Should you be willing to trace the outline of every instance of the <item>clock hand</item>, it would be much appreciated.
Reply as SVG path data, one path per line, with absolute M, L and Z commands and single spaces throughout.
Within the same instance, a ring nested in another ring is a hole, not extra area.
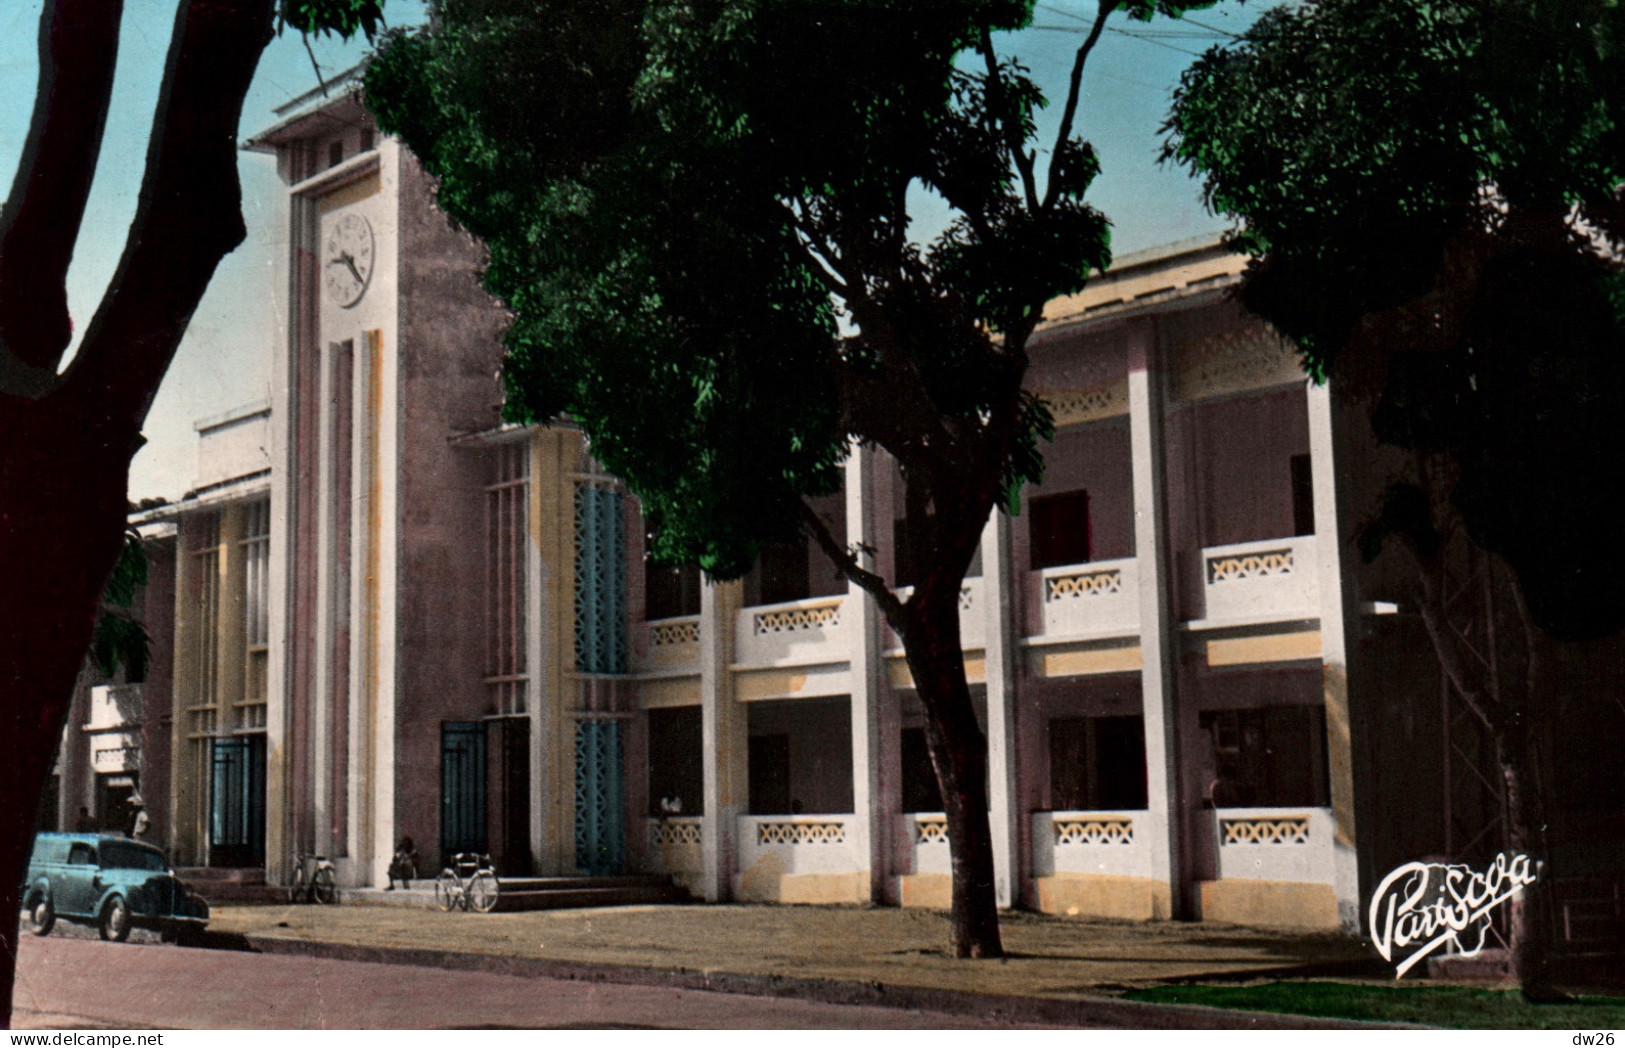
M 342 253 L 340 259 L 349 269 L 358 283 L 365 283 L 363 278 L 354 262 L 353 256 L 347 253 Z

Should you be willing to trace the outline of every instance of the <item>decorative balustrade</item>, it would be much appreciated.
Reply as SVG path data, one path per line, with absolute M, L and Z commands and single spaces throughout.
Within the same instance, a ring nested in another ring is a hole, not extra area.
M 1064 847 L 1072 845 L 1132 845 L 1134 841 L 1133 820 L 1125 817 L 1084 815 L 1072 816 L 1056 816 L 1051 823 L 1056 847 Z
M 652 872 L 674 875 L 697 875 L 703 871 L 703 852 L 704 818 L 699 816 L 674 817 L 662 816 L 648 818 L 648 865 Z
M 840 604 L 831 604 L 760 611 L 752 616 L 752 634 L 758 636 L 816 630 L 840 626 Z
M 913 842 L 918 845 L 947 845 L 949 841 L 947 818 L 943 815 L 917 814 L 910 817 L 914 823 Z
M 1314 536 L 1299 537 L 1210 548 L 1202 550 L 1203 574 L 1206 602 L 1205 619 L 1217 621 L 1265 621 L 1315 617 L 1319 614 L 1317 567 Z
M 697 615 L 654 620 L 634 624 L 633 669 L 647 671 L 679 667 L 697 661 L 699 652 L 700 624 Z
M 789 603 L 745 608 L 739 614 L 736 636 L 736 660 L 747 667 L 844 661 L 848 658 L 845 621 L 843 614 L 845 597 L 826 597 Z
M 1032 816 L 1033 867 L 1036 877 L 1060 873 L 1082 873 L 1113 876 L 1151 877 L 1151 854 L 1146 834 L 1138 831 L 1149 813 L 1142 811 L 1072 811 L 1068 812 L 1035 812 Z
M 961 640 L 961 647 L 967 651 L 985 648 L 986 627 L 985 580 L 979 576 L 965 578 L 960 590 L 958 602 Z M 902 587 L 895 591 L 899 599 L 905 601 L 912 595 L 913 587 Z M 901 648 L 901 642 L 889 628 L 886 632 L 892 647 Z
M 857 825 L 850 814 L 818 815 L 743 816 L 738 819 L 738 869 L 747 872 L 759 862 L 770 861 L 787 874 L 851 872 L 867 868 L 867 846 L 858 839 Z
M 1220 840 L 1222 845 L 1251 844 L 1286 846 L 1309 843 L 1310 820 L 1307 815 L 1276 819 L 1268 818 L 1220 819 Z
M 698 847 L 702 844 L 703 832 L 703 819 L 699 817 L 656 817 L 649 820 L 649 840 L 652 848 L 679 847 Z
M 1334 858 L 1335 820 L 1330 809 L 1296 809 L 1255 808 L 1251 809 L 1221 809 L 1214 813 L 1214 831 L 1218 846 L 1220 878 L 1334 883 Z
M 899 871 L 914 874 L 951 874 L 951 860 L 946 816 L 941 813 L 905 813 L 898 816 L 901 831 L 898 835 L 900 841 L 907 842 L 906 847 L 910 856 L 907 867 Z
M 841 844 L 846 843 L 846 828 L 843 822 L 761 821 L 756 825 L 756 841 L 760 845 L 779 844 L 802 845 Z
M 1035 573 L 1042 611 L 1041 633 L 1046 636 L 1130 634 L 1137 631 L 1139 622 L 1138 563 L 1134 558 L 1050 568 Z
M 697 618 L 651 622 L 648 626 L 651 648 L 657 649 L 678 646 L 697 645 L 700 638 L 699 622 Z

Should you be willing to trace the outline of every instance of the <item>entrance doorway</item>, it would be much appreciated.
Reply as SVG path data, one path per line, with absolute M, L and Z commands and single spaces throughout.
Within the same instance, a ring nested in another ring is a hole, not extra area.
M 530 837 L 530 722 L 525 717 L 505 717 L 488 721 L 487 745 L 491 760 L 489 775 L 494 787 L 491 798 L 492 852 L 494 864 L 502 876 L 528 876 L 532 871 Z
M 449 863 L 452 857 L 461 852 L 484 853 L 488 852 L 486 792 L 487 771 L 486 727 L 483 722 L 449 722 L 442 725 L 442 785 L 440 846 L 442 863 Z
M 209 865 L 216 867 L 263 867 L 265 860 L 265 737 L 258 734 L 215 738 L 211 746 Z

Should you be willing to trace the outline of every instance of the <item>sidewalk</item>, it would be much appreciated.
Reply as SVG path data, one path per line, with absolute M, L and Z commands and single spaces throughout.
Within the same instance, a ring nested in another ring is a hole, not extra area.
M 612 982 L 635 982 L 853 1003 L 887 1004 L 976 1013 L 998 1010 L 1048 1022 L 1141 1026 L 1203 1026 L 1216 1027 L 1338 1025 L 1317 1020 L 1116 1001 L 1111 995 L 1132 988 L 1167 983 L 1323 976 L 1382 979 L 1383 971 L 1356 939 L 1344 936 L 1172 922 L 1138 923 L 1057 919 L 1021 913 L 1003 915 L 1005 959 L 967 962 L 948 955 L 949 927 L 944 913 L 889 908 L 717 905 L 667 905 L 484 914 L 450 913 L 398 905 L 219 906 L 211 923 L 211 937 L 220 945 L 234 944 L 269 953 L 291 953 Z

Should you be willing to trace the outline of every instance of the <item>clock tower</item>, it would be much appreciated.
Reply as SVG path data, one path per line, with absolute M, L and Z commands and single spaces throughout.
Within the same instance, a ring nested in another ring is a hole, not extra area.
M 273 370 L 273 464 L 268 752 L 267 873 L 280 881 L 298 854 L 321 853 L 333 858 L 341 885 L 381 885 L 395 842 L 410 834 L 431 863 L 442 814 L 440 792 L 445 726 L 478 722 L 486 707 L 477 668 L 484 660 L 484 550 L 481 543 L 487 462 L 454 439 L 499 425 L 502 314 L 478 286 L 479 249 L 432 204 L 431 181 L 407 150 L 375 129 L 352 72 L 279 109 L 280 121 L 246 146 L 275 156 L 284 184 L 282 227 L 288 232 L 278 285 L 287 296 Z

